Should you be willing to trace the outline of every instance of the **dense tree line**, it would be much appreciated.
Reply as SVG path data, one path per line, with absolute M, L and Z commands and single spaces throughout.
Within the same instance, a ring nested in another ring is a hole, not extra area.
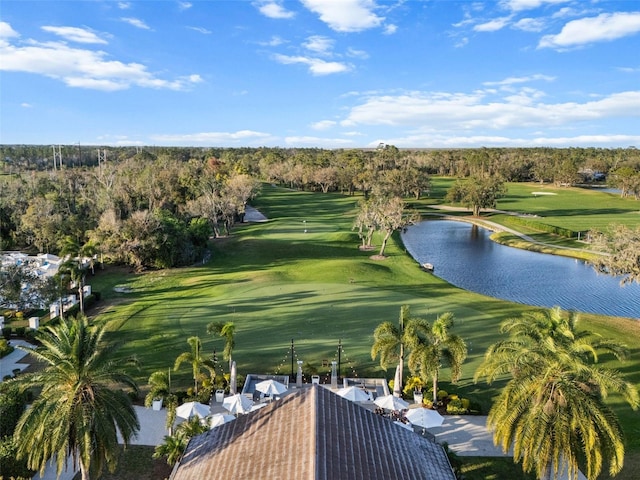
M 348 194 L 361 193 L 366 198 L 416 198 L 429 193 L 430 175 L 446 175 L 463 179 L 490 178 L 505 181 L 534 181 L 568 185 L 607 178 L 608 184 L 620 187 L 623 196 L 640 197 L 640 149 L 550 148 L 496 148 L 433 150 L 403 150 L 382 143 L 378 148 L 345 150 L 262 148 L 212 148 L 60 146 L 0 145 L 0 248 L 59 253 L 69 238 L 79 245 L 90 243 L 96 247 L 102 259 L 128 264 L 138 269 L 187 265 L 203 257 L 210 234 L 228 236 L 235 222 L 242 220 L 247 202 L 258 192 L 260 180 L 298 189 L 323 192 L 338 191 Z M 474 182 L 458 183 L 458 200 L 478 205 L 462 187 Z M 490 188 L 494 197 L 502 192 Z

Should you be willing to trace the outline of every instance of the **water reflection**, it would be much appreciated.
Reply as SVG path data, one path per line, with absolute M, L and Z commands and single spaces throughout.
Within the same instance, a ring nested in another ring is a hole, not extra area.
M 634 284 L 621 287 L 618 279 L 598 274 L 589 266 L 578 260 L 516 249 L 500 245 L 490 240 L 490 232 L 469 223 L 453 221 L 438 220 L 424 222 L 408 228 L 402 236 L 407 249 L 418 262 L 434 264 L 434 274 L 458 287 L 494 297 L 536 306 L 551 307 L 559 304 L 560 308 L 608 315 L 640 318 L 640 285 Z

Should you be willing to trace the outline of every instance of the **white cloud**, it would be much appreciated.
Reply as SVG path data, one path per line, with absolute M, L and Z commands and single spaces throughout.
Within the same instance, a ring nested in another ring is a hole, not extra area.
M 478 24 L 473 27 L 473 30 L 479 32 L 490 32 L 497 31 L 505 27 L 510 21 L 512 17 L 501 17 L 489 21 L 484 23 Z
M 555 77 L 541 74 L 535 74 L 530 76 L 518 77 L 509 77 L 500 81 L 496 81 L 484 82 L 483 85 L 488 86 L 505 86 L 541 80 L 546 81 L 551 81 L 555 80 Z
M 351 69 L 350 65 L 338 62 L 328 62 L 321 59 L 299 56 L 290 56 L 279 54 L 275 54 L 273 58 L 280 63 L 285 64 L 304 64 L 308 66 L 310 72 L 314 75 L 326 75 L 345 72 Z
M 337 124 L 337 122 L 329 120 L 322 120 L 324 121 L 319 121 L 311 125 L 311 128 L 315 130 L 325 130 L 329 129 Z
M 354 58 L 358 58 L 365 59 L 369 58 L 369 54 L 365 51 L 359 50 L 349 47 L 346 52 L 347 56 Z
M 389 24 L 385 25 L 383 33 L 386 35 L 390 35 L 394 34 L 397 30 L 398 28 L 396 25 L 392 24 Z
M 14 30 L 13 29 L 10 24 L 6 22 L 0 21 L 0 39 L 6 39 L 14 37 L 19 37 L 19 34 Z
M 181 10 L 186 10 L 190 9 L 193 5 L 192 3 L 184 1 L 179 1 L 178 4 L 178 8 Z
M 120 1 L 122 2 L 118 2 L 118 8 L 122 10 L 126 10 L 132 7 L 130 2 L 124 2 Z
M 121 17 L 120 20 L 133 26 L 137 28 L 148 30 L 150 30 L 150 27 L 143 21 L 139 19 L 130 17 Z
M 277 19 L 289 19 L 295 17 L 295 12 L 287 10 L 282 6 L 281 2 L 269 0 L 265 0 L 263 1 L 257 2 L 254 4 L 263 15 L 270 18 Z
M 210 34 L 213 33 L 209 30 L 203 27 L 187 26 L 187 28 L 198 32 L 204 34 Z
M 315 35 L 307 38 L 306 42 L 302 44 L 304 48 L 312 52 L 322 55 L 330 55 L 333 48 L 334 43 L 335 43 L 333 39 L 323 36 L 319 35 Z
M 44 26 L 43 25 L 42 30 L 53 33 L 66 39 L 67 40 L 79 43 L 96 44 L 108 44 L 106 40 L 100 38 L 90 30 L 76 27 L 66 27 Z
M 566 3 L 571 0 L 503 0 L 500 2 L 500 6 L 506 9 L 516 12 L 527 10 L 535 9 L 542 6 L 546 4 L 557 4 Z
M 338 146 L 348 146 L 353 144 L 353 141 L 349 139 L 337 138 L 327 138 L 308 136 L 289 136 L 285 138 L 285 143 L 289 146 L 311 146 L 325 148 L 330 148 Z
M 545 20 L 538 18 L 523 18 L 512 24 L 512 27 L 523 31 L 532 32 L 539 32 L 543 30 L 545 26 Z
M 625 73 L 633 73 L 640 72 L 640 66 L 638 67 L 619 67 L 618 70 Z
M 384 20 L 384 17 L 380 17 L 375 13 L 376 5 L 373 0 L 301 0 L 304 6 L 311 11 L 319 15 L 320 19 L 332 29 L 339 32 L 357 32 L 380 26 Z
M 605 41 L 609 41 L 636 34 L 640 31 L 640 12 L 618 12 L 616 13 L 604 13 L 596 17 L 585 18 L 568 22 L 563 28 L 559 34 L 543 36 L 539 43 L 538 48 L 548 48 L 563 49 L 580 46 L 596 42 Z
M 24 102 L 20 104 L 21 107 L 26 108 L 31 108 L 34 106 L 26 102 Z
M 170 144 L 193 145 L 197 144 L 218 145 L 222 146 L 232 144 L 239 144 L 246 145 L 252 142 L 259 142 L 262 144 L 273 137 L 270 134 L 251 130 L 242 130 L 234 132 L 205 132 L 189 134 L 172 134 L 152 135 L 150 138 L 154 141 L 166 144 Z
M 418 124 L 428 128 L 443 130 L 450 129 L 457 131 L 484 128 L 496 130 L 537 126 L 562 126 L 577 122 L 611 118 L 640 118 L 640 90 L 616 93 L 596 100 L 584 102 L 544 103 L 538 101 L 541 96 L 540 91 L 529 89 L 521 89 L 517 93 L 503 97 L 480 90 L 470 93 L 412 92 L 396 95 L 378 95 L 365 98 L 361 104 L 353 107 L 345 119 L 340 123 L 344 126 L 366 125 L 409 126 Z
M 273 35 L 270 40 L 262 42 L 258 42 L 260 45 L 273 47 L 278 46 L 284 43 L 287 43 L 282 38 L 276 35 Z
M 21 46 L 0 42 L 0 56 L 4 60 L 0 64 L 0 70 L 31 73 L 46 76 L 63 82 L 70 87 L 86 88 L 107 91 L 123 90 L 136 86 L 146 88 L 178 90 L 185 90 L 194 84 L 203 81 L 198 74 L 171 80 L 162 79 L 147 71 L 147 67 L 138 63 L 126 63 L 107 59 L 108 53 L 101 51 L 93 51 L 69 47 L 66 43 L 54 42 L 40 43 L 30 40 L 26 46 Z

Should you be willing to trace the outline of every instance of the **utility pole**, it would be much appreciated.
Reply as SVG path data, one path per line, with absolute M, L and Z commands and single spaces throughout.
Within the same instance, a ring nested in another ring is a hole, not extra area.
M 53 169 L 55 172 L 56 168 L 56 160 L 58 160 L 58 164 L 60 169 L 62 168 L 62 163 L 61 146 L 57 145 L 57 151 L 55 145 L 52 145 L 53 153 Z

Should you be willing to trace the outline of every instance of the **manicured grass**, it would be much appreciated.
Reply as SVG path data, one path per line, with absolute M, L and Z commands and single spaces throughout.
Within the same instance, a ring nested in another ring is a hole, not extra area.
M 384 320 L 397 321 L 401 304 L 410 304 L 413 313 L 431 320 L 443 312 L 453 311 L 456 319 L 455 331 L 468 342 L 469 354 L 460 384 L 452 388 L 444 381 L 443 388 L 480 402 L 488 408 L 500 385 L 473 384 L 472 377 L 488 346 L 500 338 L 498 331 L 500 322 L 532 308 L 463 291 L 419 269 L 415 261 L 406 254 L 398 238 L 394 237 L 386 252 L 388 258 L 381 261 L 370 260 L 371 253 L 358 251 L 358 237 L 351 229 L 358 197 L 298 192 L 267 186 L 254 204 L 271 219 L 267 222 L 236 227 L 231 238 L 214 240 L 211 261 L 203 266 L 133 275 L 120 271 L 99 271 L 90 283 L 104 295 L 105 307 L 98 319 L 109 323 L 111 340 L 121 342 L 120 355 L 137 355 L 141 363 L 140 370 L 131 372 L 144 387 L 150 372 L 172 366 L 176 357 L 189 348 L 185 340 L 192 335 L 200 335 L 205 352 L 222 351 L 223 341 L 206 335 L 206 325 L 212 321 L 234 321 L 236 326 L 234 357 L 240 373 L 291 373 L 289 345 L 294 338 L 295 357 L 316 368 L 324 375 L 329 370 L 322 367 L 322 360 L 337 360 L 337 345 L 340 340 L 344 348 L 341 358 L 343 375 L 379 376 L 384 374 L 370 356 L 373 329 Z M 640 385 L 640 339 L 634 321 L 584 316 L 583 327 L 597 329 L 610 337 L 625 339 L 635 355 L 623 366 L 608 357 L 600 360 L 605 365 L 622 369 L 636 385 Z M 640 419 L 617 399 L 611 398 L 612 404 L 623 421 L 630 455 L 640 454 Z M 172 378 L 174 387 L 185 388 L 191 385 L 190 366 L 185 364 Z M 132 293 L 115 293 L 112 288 L 117 285 L 131 286 Z M 539 201 L 528 197 L 519 206 Z M 434 202 L 432 197 L 416 203 Z M 389 379 L 393 373 L 391 368 L 386 374 Z

